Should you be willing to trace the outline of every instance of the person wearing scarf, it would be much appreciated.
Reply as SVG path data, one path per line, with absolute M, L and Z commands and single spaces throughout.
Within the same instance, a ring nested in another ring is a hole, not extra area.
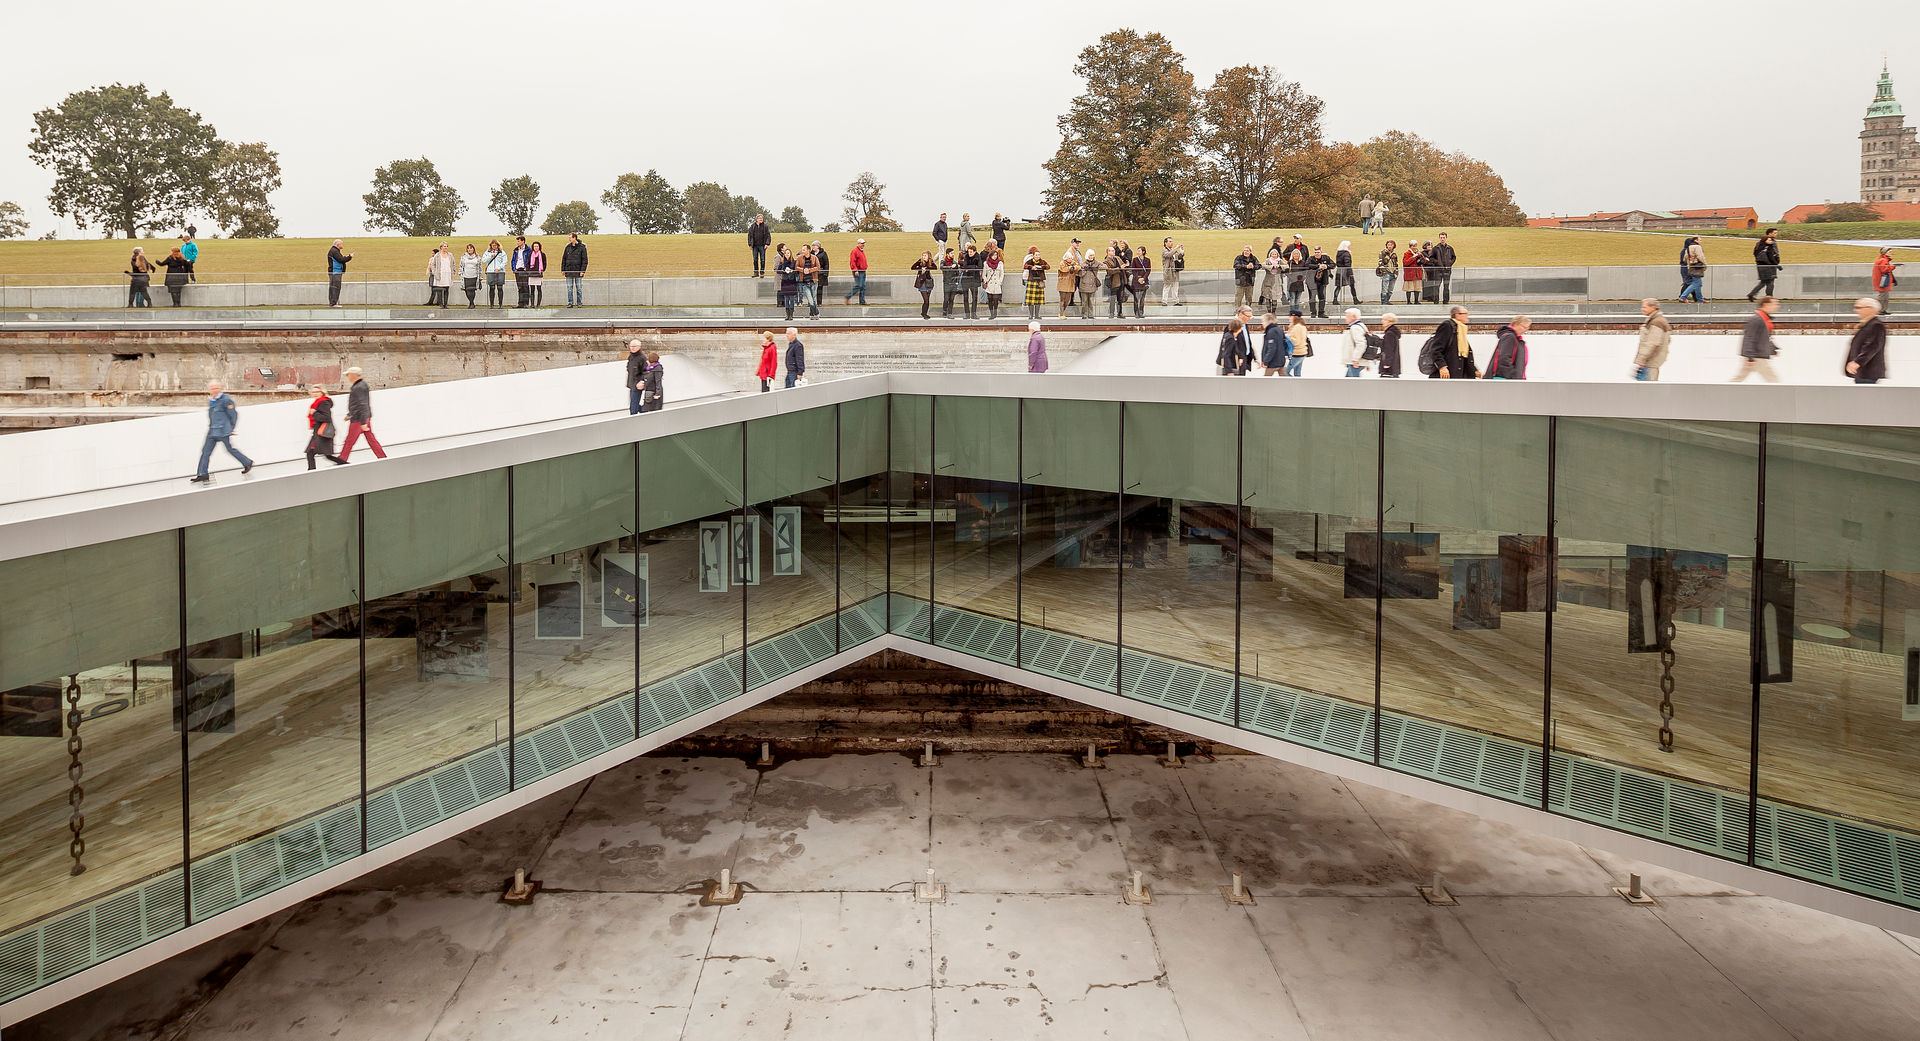
M 1432 376 L 1443 379 L 1471 379 L 1480 378 L 1468 337 L 1470 315 L 1464 306 L 1455 305 L 1451 309 L 1449 319 L 1441 323 L 1434 334 L 1438 355 L 1438 364 Z

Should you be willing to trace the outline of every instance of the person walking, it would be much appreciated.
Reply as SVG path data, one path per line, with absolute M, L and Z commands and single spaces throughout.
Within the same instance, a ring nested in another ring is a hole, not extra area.
M 430 258 L 427 271 L 430 290 L 429 307 L 445 308 L 448 304 L 448 298 L 457 270 L 457 263 L 448 243 L 442 241 Z
M 1377 259 L 1375 273 L 1380 283 L 1380 305 L 1385 306 L 1391 304 L 1394 290 L 1399 274 L 1401 264 L 1397 244 L 1392 240 L 1387 240 Z
M 310 404 L 307 416 L 309 422 L 310 436 L 304 452 L 309 472 L 316 468 L 316 457 L 323 457 L 338 465 L 345 465 L 347 460 L 336 455 L 334 449 L 336 426 L 332 416 L 333 402 L 325 386 L 316 384 L 314 388 L 316 396 Z
M 243 476 L 250 472 L 254 463 L 232 443 L 232 436 L 238 425 L 238 411 L 233 399 L 224 392 L 221 382 L 215 380 L 208 383 L 208 425 L 195 476 L 190 479 L 190 483 L 206 483 L 210 481 L 209 464 L 214 447 L 218 445 L 225 448 L 228 454 L 241 463 Z M 179 254 L 176 247 L 171 255 Z M 184 266 L 180 275 L 185 278 Z
M 1332 278 L 1335 264 L 1333 258 L 1326 254 L 1319 247 L 1315 247 L 1310 264 L 1312 272 L 1311 299 L 1311 317 L 1322 319 L 1327 318 L 1327 287 Z
M 1333 300 L 1334 305 L 1340 304 L 1340 290 L 1346 288 L 1353 304 L 1358 305 L 1357 286 L 1353 269 L 1353 260 L 1350 241 L 1342 240 L 1334 257 L 1335 273 Z
M 959 261 L 961 294 L 966 318 L 971 321 L 977 319 L 983 275 L 984 260 L 979 250 L 973 246 L 969 235 L 969 244 L 962 250 Z
M 1129 264 L 1130 278 L 1129 287 L 1133 308 L 1133 317 L 1144 318 L 1144 306 L 1150 290 L 1151 268 L 1151 261 L 1144 247 L 1131 258 Z
M 1041 331 L 1041 322 L 1036 318 L 1029 321 L 1028 328 L 1030 335 L 1027 349 L 1028 373 L 1044 373 L 1048 371 L 1048 362 L 1045 338 Z
M 1271 310 L 1278 302 L 1278 296 L 1283 279 L 1282 272 L 1285 266 L 1279 246 L 1272 246 L 1261 264 L 1261 272 L 1258 292 L 1253 303 Z
M 128 308 L 151 307 L 150 285 L 155 266 L 145 255 L 143 247 L 135 245 L 133 248 L 127 273 L 130 279 L 129 285 Z
M 648 351 L 646 355 L 647 361 L 643 382 L 644 389 L 641 412 L 658 412 L 664 407 L 664 372 L 658 351 Z
M 1011 226 L 1011 220 L 996 212 L 991 223 L 991 230 L 990 234 L 998 250 L 1004 253 L 1006 238 Z
M 1644 318 L 1639 334 L 1633 365 L 1633 378 L 1637 381 L 1658 381 L 1660 371 L 1668 355 L 1671 342 L 1671 324 L 1660 310 L 1657 299 L 1647 298 L 1640 303 Z
M 1403 286 L 1407 305 L 1415 305 L 1421 303 L 1424 273 L 1421 254 L 1414 243 L 1410 241 L 1402 254 Z
M 1051 266 L 1040 253 L 1040 247 L 1030 246 L 1023 264 L 1025 280 L 1024 297 L 1030 321 L 1037 323 L 1041 317 L 1040 313 L 1046 302 L 1046 278 Z
M 340 298 L 343 280 L 347 265 L 353 258 L 353 254 L 344 250 L 342 239 L 334 239 L 327 254 L 326 263 L 329 284 L 328 293 L 328 308 L 340 308 Z
M 170 295 L 173 307 L 180 307 L 182 303 L 182 295 L 185 287 L 191 278 L 191 262 L 184 257 L 179 247 L 175 247 L 170 250 L 169 255 L 159 262 L 159 266 L 165 268 L 164 284 Z
M 1003 253 L 990 240 L 982 255 L 981 276 L 981 289 L 985 293 L 989 314 L 989 320 L 996 320 L 1003 294 L 1005 270 Z
M 1438 283 L 1438 302 L 1443 305 L 1451 305 L 1451 283 L 1457 260 L 1456 251 L 1449 241 L 1448 232 L 1440 232 L 1425 265 L 1429 279 L 1437 273 Z
M 1389 207 L 1385 200 L 1376 201 L 1372 224 L 1373 231 L 1384 235 L 1384 224 Z
M 1872 283 L 1875 296 L 1881 316 L 1890 313 L 1890 297 L 1892 289 L 1898 284 L 1894 271 L 1899 265 L 1892 260 L 1890 247 L 1882 247 L 1873 265 L 1872 272 Z
M 1071 241 L 1056 268 L 1056 287 L 1059 297 L 1059 318 L 1065 319 L 1075 300 L 1080 272 L 1079 240 L 1076 238 Z
M 508 268 L 508 255 L 503 251 L 499 241 L 495 239 L 490 241 L 489 247 L 482 257 L 490 309 L 497 309 L 504 306 L 504 284 Z
M 639 339 L 631 339 L 626 346 L 628 351 L 625 367 L 625 383 L 629 399 L 629 415 L 635 415 L 643 411 L 646 375 L 648 362 Z
M 1397 324 L 1397 316 L 1392 313 L 1384 313 L 1381 318 L 1381 328 L 1379 350 L 1379 373 L 1382 378 L 1399 378 L 1402 372 L 1401 341 L 1401 331 Z
M 1773 295 L 1781 261 L 1777 240 L 1777 229 L 1768 228 L 1752 250 L 1758 280 L 1754 288 L 1745 296 L 1750 303 L 1760 295 Z
M 1286 375 L 1292 377 L 1302 377 L 1304 361 L 1311 356 L 1312 350 L 1309 331 L 1304 318 L 1298 309 L 1289 312 L 1289 326 L 1284 334 L 1291 347 L 1291 352 L 1287 358 Z
M 1250 328 L 1252 317 L 1251 309 L 1244 305 L 1237 308 L 1235 317 L 1231 319 L 1223 331 L 1219 350 L 1216 359 L 1221 375 L 1232 376 L 1244 375 L 1249 371 L 1254 355 Z
M 357 366 L 346 369 L 343 373 L 349 381 L 348 406 L 347 414 L 348 428 L 346 440 L 339 454 L 343 461 L 349 458 L 354 445 L 364 436 L 370 449 L 377 459 L 386 459 L 386 454 L 372 428 L 373 412 L 370 401 L 370 386 L 363 378 L 362 370 Z
M 1703 303 L 1703 286 L 1707 263 L 1699 236 L 1688 236 L 1685 241 L 1680 255 L 1680 268 L 1683 285 L 1677 300 L 1686 301 L 1690 295 L 1695 303 Z
M 922 298 L 922 320 L 930 320 L 930 307 L 933 288 L 938 269 L 938 265 L 934 258 L 932 251 L 923 251 L 920 257 L 910 268 L 913 274 L 913 286 Z
M 562 270 L 566 285 L 567 307 L 572 308 L 584 305 L 584 291 L 583 280 L 588 268 L 588 251 L 577 234 L 570 234 L 562 255 Z
M 1093 249 L 1089 247 L 1081 252 L 1078 287 L 1082 320 L 1091 320 L 1093 316 L 1094 302 L 1104 280 L 1104 265 L 1093 253 Z
M 766 271 L 767 249 L 771 242 L 771 229 L 766 222 L 766 214 L 757 214 L 747 234 L 752 266 L 752 277 L 757 278 L 763 277 Z
M 1252 245 L 1243 245 L 1242 251 L 1231 261 L 1235 288 L 1234 306 L 1239 307 L 1251 307 L 1255 300 L 1254 281 L 1256 273 L 1260 270 L 1260 261 L 1255 257 Z
M 774 334 L 770 331 L 761 331 L 761 355 L 755 376 L 760 380 L 762 394 L 770 392 L 772 381 L 778 374 L 778 351 Z
M 1451 307 L 1449 319 L 1440 323 L 1433 336 L 1435 368 L 1430 378 L 1453 379 L 1474 379 L 1480 376 L 1468 336 L 1470 316 L 1467 307 L 1456 305 Z
M 1861 298 L 1854 303 L 1853 309 L 1859 320 L 1850 339 L 1843 370 L 1858 386 L 1875 384 L 1886 377 L 1885 350 L 1888 329 L 1881 318 L 1879 304 L 1874 298 Z
M 1368 234 L 1370 228 L 1376 203 L 1369 195 L 1363 197 L 1359 204 L 1360 227 L 1363 235 Z
M 797 329 L 790 326 L 786 331 L 788 339 L 785 351 L 785 387 L 791 389 L 804 380 L 806 368 L 804 343 L 799 339 Z
M 1530 328 L 1531 320 L 1525 316 L 1516 316 L 1498 331 L 1495 346 L 1483 378 L 1507 380 L 1525 380 L 1529 356 L 1525 335 Z
M 964 305 L 964 298 L 961 294 L 961 271 L 955 250 L 948 248 L 941 261 L 941 270 L 943 298 L 943 318 L 951 320 L 955 317 L 954 312 L 955 301 L 958 296 Z
M 527 262 L 528 286 L 530 297 L 530 306 L 536 308 L 542 305 L 544 275 L 548 262 L 541 243 L 537 240 L 532 243 Z
M 1184 245 L 1175 243 L 1171 237 L 1163 238 L 1162 261 L 1162 306 L 1184 306 L 1181 291 L 1180 280 L 1184 267 Z
M 1743 362 L 1729 382 L 1744 382 L 1749 376 L 1757 374 L 1767 382 L 1776 384 L 1780 380 L 1773 368 L 1771 359 L 1778 354 L 1778 348 L 1773 339 L 1774 329 L 1773 315 L 1777 308 L 1777 300 L 1771 296 L 1763 296 L 1758 300 L 1755 312 L 1747 319 L 1742 334 L 1740 352 Z
M 961 222 L 956 231 L 957 249 L 963 259 L 976 240 L 970 220 L 970 214 L 963 213 Z
M 181 237 L 181 244 L 178 248 L 180 253 L 187 262 L 187 275 L 189 281 L 197 282 L 197 273 L 195 267 L 199 253 L 197 242 L 194 229 L 190 227 Z
M 803 246 L 795 258 L 799 299 L 807 308 L 809 318 L 817 320 L 818 312 L 818 297 L 819 265 L 818 258 L 810 248 Z
M 1267 311 L 1262 318 L 1262 344 L 1258 361 L 1265 376 L 1284 376 L 1287 363 L 1291 356 L 1291 346 L 1273 311 Z
M 468 309 L 475 309 L 478 290 L 485 267 L 474 243 L 468 243 L 459 259 L 459 275 L 463 292 L 468 301 Z
M 866 285 L 868 272 L 868 259 L 864 248 L 865 242 L 864 238 L 859 238 L 849 254 L 848 268 L 851 274 L 852 285 L 843 298 L 843 304 L 851 304 L 857 294 L 860 306 L 867 307 Z
M 1344 313 L 1346 327 L 1343 335 L 1342 354 L 1346 378 L 1360 378 L 1372 365 L 1366 355 L 1369 344 L 1369 334 L 1361 313 L 1357 308 L 1348 308 Z

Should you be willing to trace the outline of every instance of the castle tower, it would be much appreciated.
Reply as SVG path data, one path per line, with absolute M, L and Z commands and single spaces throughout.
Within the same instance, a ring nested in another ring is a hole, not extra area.
M 1875 96 L 1867 111 L 1861 135 L 1861 202 L 1910 201 L 1920 197 L 1920 144 L 1915 141 L 1920 128 L 1906 127 L 1902 108 L 1895 96 L 1888 66 L 1883 59 L 1882 74 L 1877 84 Z

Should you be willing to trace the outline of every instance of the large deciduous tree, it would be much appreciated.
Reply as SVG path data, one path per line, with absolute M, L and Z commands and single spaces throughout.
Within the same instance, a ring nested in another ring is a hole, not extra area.
M 683 195 L 685 225 L 690 232 L 697 234 L 709 234 L 733 231 L 737 216 L 735 201 L 725 186 L 714 182 L 698 182 L 688 186 Z
M 1057 123 L 1062 137 L 1057 153 L 1045 165 L 1050 181 L 1044 195 L 1051 225 L 1068 228 L 1154 228 L 1187 216 L 1186 192 L 1193 161 L 1188 149 L 1193 136 L 1194 92 L 1192 75 L 1183 67 L 1183 58 L 1161 34 L 1121 29 L 1109 32 L 1081 52 L 1073 71 L 1086 81 Z
M 442 182 L 432 162 L 423 157 L 418 159 L 400 159 L 375 170 L 371 191 L 362 196 L 368 217 L 363 226 L 370 231 L 389 230 L 408 236 L 451 235 L 455 224 L 466 211 L 466 204 L 452 188 Z
M 1351 177 L 1349 195 L 1357 201 L 1363 194 L 1388 203 L 1391 223 L 1400 226 L 1524 226 L 1526 214 L 1514 203 L 1511 192 L 1487 163 L 1458 151 L 1449 153 L 1422 137 L 1402 131 L 1389 131 L 1360 145 Z
M 29 227 L 23 208 L 13 201 L 0 201 L 0 239 L 23 237 L 28 233 Z
M 650 168 L 645 175 L 626 173 L 619 176 L 612 187 L 601 195 L 601 203 L 620 215 L 626 221 L 628 234 L 666 234 L 679 232 L 684 220 L 683 201 L 667 180 Z
M 777 224 L 786 226 L 789 232 L 803 233 L 812 231 L 812 227 L 805 214 L 803 208 L 797 205 L 791 205 L 784 208 L 779 217 Z
M 205 201 L 218 142 L 215 129 L 194 112 L 176 105 L 165 91 L 151 96 L 144 84 L 115 84 L 69 94 L 59 105 L 36 112 L 28 151 L 35 164 L 53 170 L 56 180 L 47 201 L 55 214 L 71 217 L 80 228 L 106 227 L 131 238 L 140 230 L 179 226 L 193 208 Z
M 1298 226 L 1322 222 L 1339 214 L 1347 168 L 1353 157 L 1350 147 L 1326 144 L 1319 124 L 1324 102 L 1269 68 L 1244 65 L 1223 70 L 1199 97 L 1195 143 L 1197 158 L 1193 179 L 1195 215 L 1202 223 L 1241 228 Z
M 590 205 L 584 201 L 577 200 L 554 205 L 542 223 L 541 228 L 542 234 L 555 235 L 574 234 L 585 235 L 597 231 L 598 223 L 597 215 Z
M 892 218 L 889 205 L 884 198 L 885 185 L 880 183 L 870 170 L 858 175 L 847 187 L 841 198 L 848 204 L 843 211 L 841 223 L 850 231 L 858 233 L 894 232 L 903 230 L 901 224 Z
M 506 178 L 491 192 L 488 208 L 514 236 L 524 235 L 535 219 L 541 189 L 529 174 Z
M 278 221 L 267 196 L 281 187 L 281 172 L 277 153 L 262 142 L 231 143 L 223 142 L 218 149 L 211 186 L 210 211 L 215 221 L 233 238 L 277 238 L 280 234 Z
M 754 197 L 750 195 L 733 197 L 734 215 L 732 224 L 725 230 L 744 233 L 748 230 L 755 218 L 767 214 L 767 209 Z

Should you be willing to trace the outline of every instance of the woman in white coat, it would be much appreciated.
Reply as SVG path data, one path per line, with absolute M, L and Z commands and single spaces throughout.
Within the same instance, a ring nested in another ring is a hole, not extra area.
M 428 306 L 445 308 L 448 304 L 448 298 L 456 275 L 457 263 L 448 243 L 442 242 L 437 250 L 430 259 L 428 273 L 431 292 Z

